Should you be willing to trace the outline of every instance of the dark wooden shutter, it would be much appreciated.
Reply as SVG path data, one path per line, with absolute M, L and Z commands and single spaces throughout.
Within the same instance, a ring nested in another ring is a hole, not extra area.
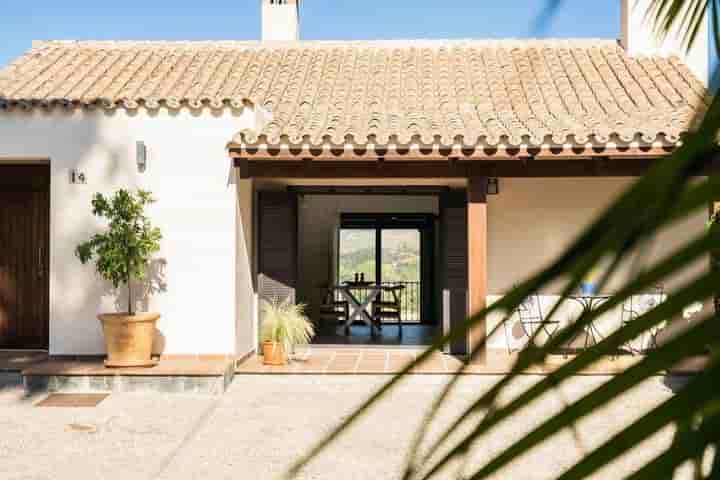
M 440 241 L 442 296 L 443 325 L 453 327 L 463 322 L 467 315 L 467 291 L 468 287 L 467 268 L 468 241 L 467 232 L 467 206 L 466 191 L 460 191 L 452 190 L 440 196 Z M 467 354 L 467 341 L 463 338 L 449 344 L 449 352 L 455 354 Z
M 50 179 L 48 166 L 0 166 L 0 348 L 23 348 L 44 349 L 48 347 L 49 300 L 49 185 Z
M 292 192 L 278 191 L 260 191 L 259 196 L 259 204 L 258 217 L 259 222 L 258 251 L 258 288 L 260 297 L 269 300 L 288 300 L 295 303 L 297 279 L 297 194 Z

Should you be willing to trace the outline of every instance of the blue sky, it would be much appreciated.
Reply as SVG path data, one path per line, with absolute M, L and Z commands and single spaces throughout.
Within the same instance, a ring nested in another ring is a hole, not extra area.
M 617 38 L 619 34 L 619 0 L 565 0 L 552 21 L 543 23 L 542 29 L 537 29 L 537 19 L 541 17 L 548 0 L 460 0 L 305 0 L 301 8 L 301 34 L 304 39 L 440 38 L 543 37 L 604 37 Z M 260 34 L 260 0 L 207 0 L 203 1 L 127 0 L 120 2 L 89 0 L 35 0 L 28 2 L 13 0 L 0 0 L 0 65 L 6 64 L 29 48 L 33 39 L 164 39 L 169 40 L 258 39 Z M 588 15 L 588 7 L 592 3 L 592 15 Z

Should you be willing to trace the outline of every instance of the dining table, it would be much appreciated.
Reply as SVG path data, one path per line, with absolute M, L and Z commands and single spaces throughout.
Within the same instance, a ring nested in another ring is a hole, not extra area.
M 380 330 L 373 320 L 372 313 L 368 310 L 372 304 L 386 287 L 382 285 L 372 282 L 345 282 L 334 287 L 348 303 L 349 311 L 347 319 L 344 326 L 348 332 L 350 327 L 357 319 L 371 327 L 371 334 L 375 334 L 376 330 Z M 366 292 L 360 299 L 355 293 L 359 291 Z

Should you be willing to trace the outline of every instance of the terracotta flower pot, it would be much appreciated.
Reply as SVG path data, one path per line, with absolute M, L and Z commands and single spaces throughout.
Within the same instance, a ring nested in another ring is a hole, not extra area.
M 288 358 L 284 348 L 282 344 L 269 341 L 265 341 L 262 345 L 263 355 L 263 363 L 266 365 L 286 365 Z
M 153 366 L 157 364 L 157 360 L 152 359 L 152 350 L 157 321 L 161 316 L 157 313 L 142 313 L 131 315 L 120 313 L 102 314 L 97 315 L 103 326 L 107 356 L 105 367 L 136 367 Z

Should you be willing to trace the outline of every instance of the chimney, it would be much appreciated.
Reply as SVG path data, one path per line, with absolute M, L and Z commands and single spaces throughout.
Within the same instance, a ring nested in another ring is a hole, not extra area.
M 653 3 L 658 3 L 651 0 L 621 0 L 621 44 L 630 56 L 656 55 L 665 57 L 676 56 L 687 65 L 694 74 L 705 86 L 709 86 L 709 50 L 708 21 L 709 11 L 705 16 L 703 23 L 693 44 L 687 49 L 683 37 L 685 30 L 682 19 L 683 13 L 664 39 L 655 33 L 654 16 L 647 13 Z M 685 2 L 688 6 L 694 2 Z
M 262 17 L 262 41 L 294 41 L 299 40 L 299 4 L 300 0 L 261 0 L 262 9 L 261 13 Z

